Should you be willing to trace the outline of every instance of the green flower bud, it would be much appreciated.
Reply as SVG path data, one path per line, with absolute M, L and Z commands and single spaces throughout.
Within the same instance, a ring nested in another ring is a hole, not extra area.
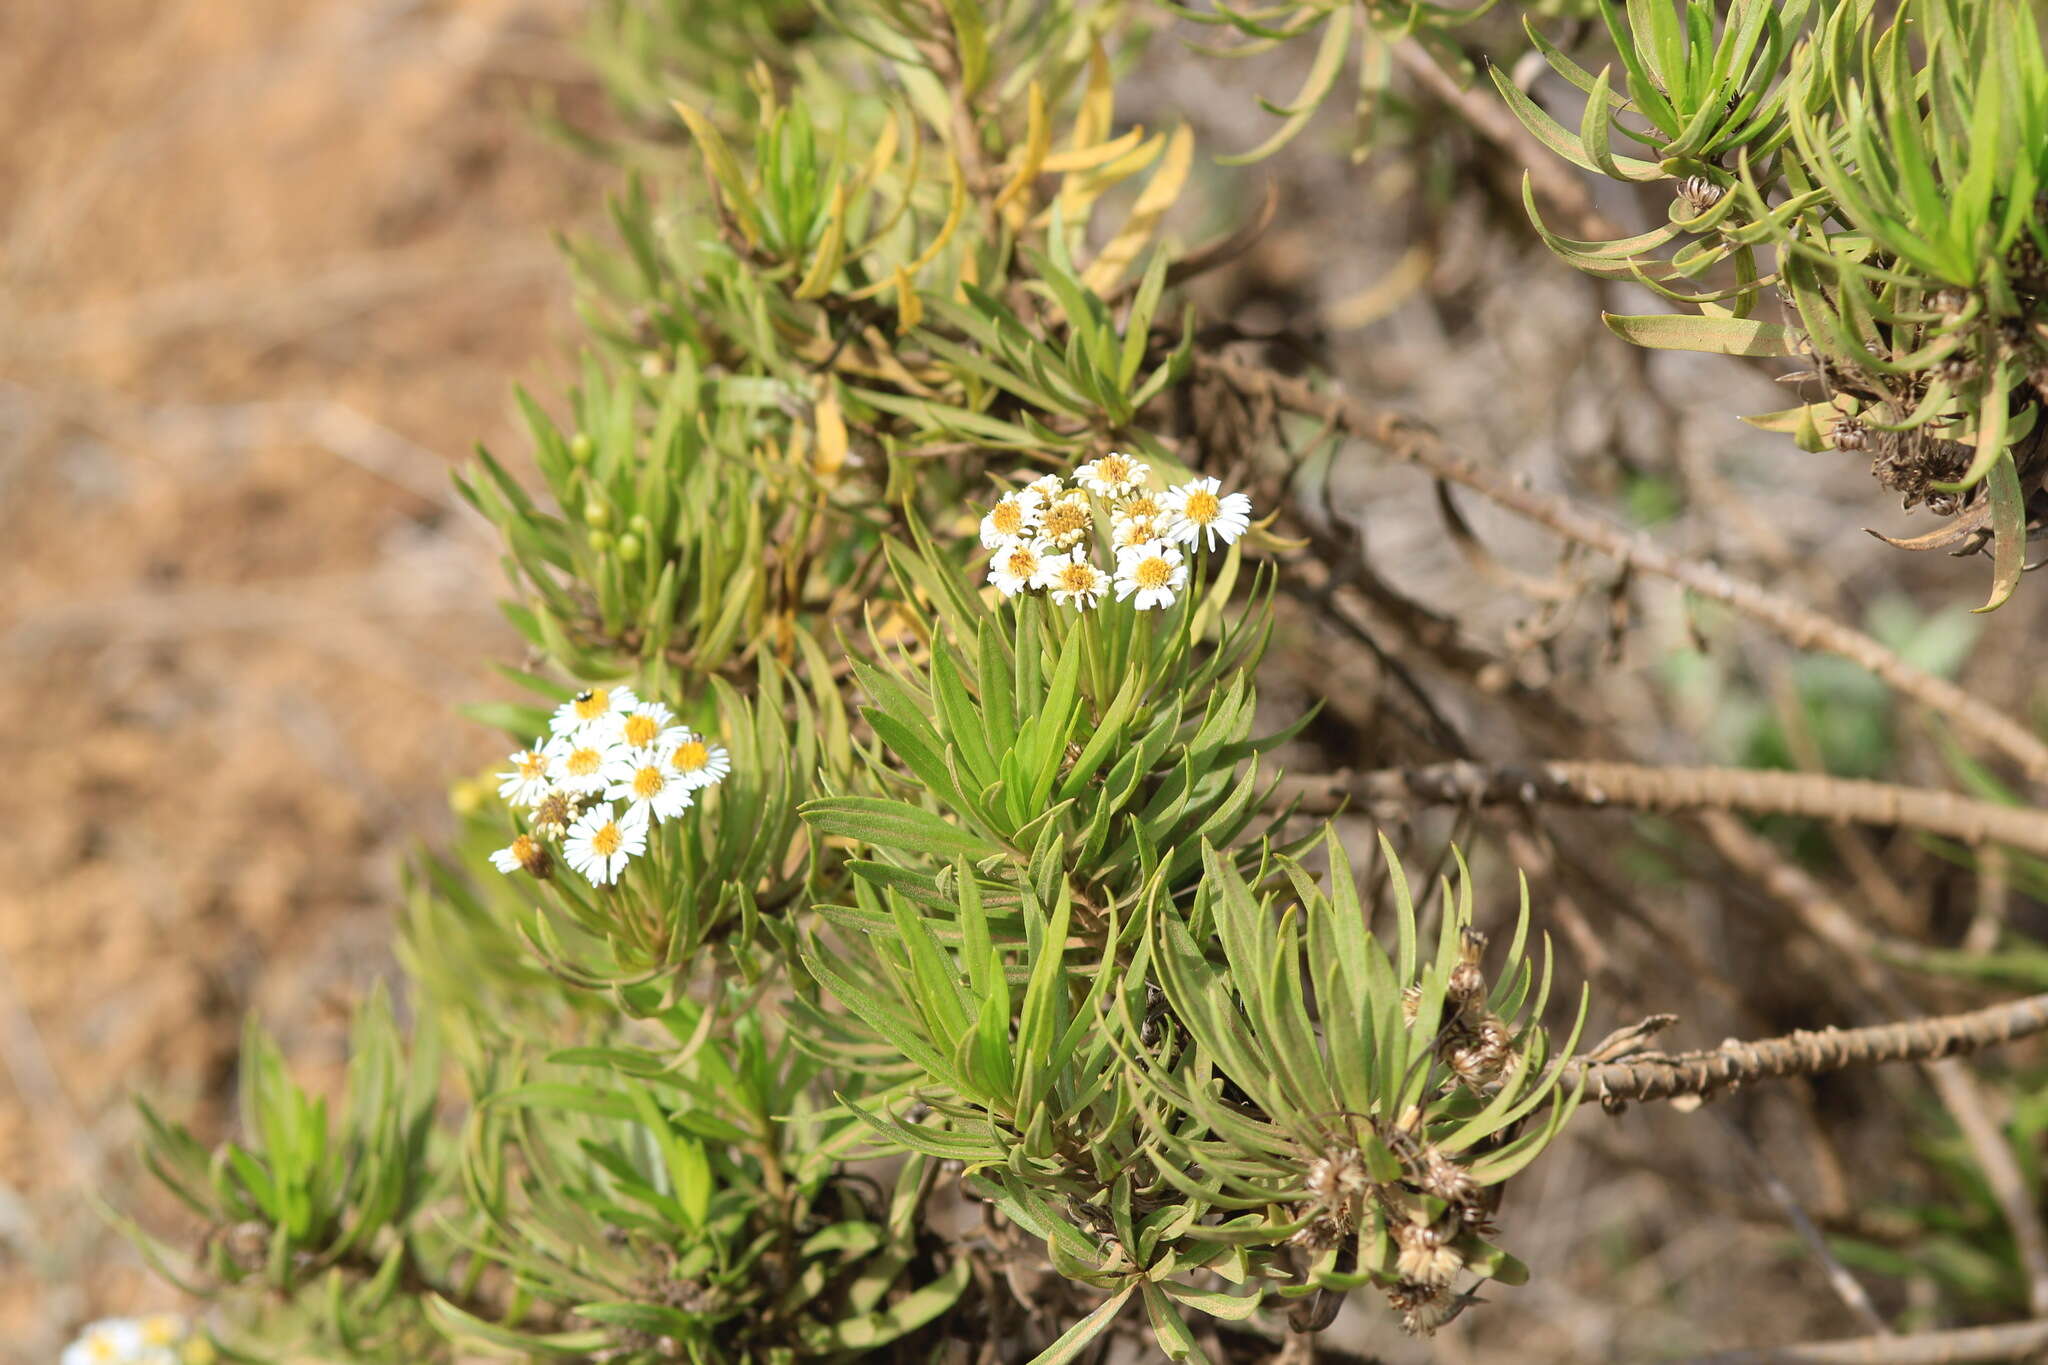
M 588 536 L 588 542 L 592 551 L 600 555 L 609 553 L 613 545 L 613 539 L 608 532 L 601 530 L 592 530 Z
M 617 552 L 621 560 L 628 563 L 638 562 L 642 551 L 642 541 L 640 537 L 629 532 L 620 536 L 616 544 Z
M 569 454 L 572 462 L 578 465 L 587 465 L 592 458 L 594 447 L 590 437 L 586 434 L 579 432 L 572 439 L 569 445 Z
M 651 521 L 643 514 L 636 513 L 628 520 L 628 529 L 644 539 L 651 538 L 653 529 Z
M 583 512 L 583 518 L 590 527 L 600 529 L 609 525 L 611 518 L 611 509 L 605 504 L 594 499 L 586 502 Z

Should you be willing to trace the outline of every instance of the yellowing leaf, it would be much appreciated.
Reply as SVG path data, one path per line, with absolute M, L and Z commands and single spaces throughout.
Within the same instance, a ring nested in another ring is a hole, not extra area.
M 899 319 L 897 329 L 899 335 L 905 334 L 919 325 L 922 317 L 922 303 L 908 272 L 900 264 L 893 269 L 892 279 L 896 293 L 896 300 Z
M 759 245 L 760 238 L 758 215 L 737 160 L 715 126 L 699 112 L 678 99 L 672 106 L 687 126 L 705 156 L 710 173 L 750 245 Z
M 825 394 L 814 407 L 814 418 L 817 434 L 817 449 L 812 468 L 822 478 L 831 480 L 844 465 L 848 451 L 848 436 L 835 386 L 828 380 Z
M 1139 196 L 1126 223 L 1084 272 L 1083 283 L 1096 293 L 1106 293 L 1151 240 L 1164 213 L 1179 196 L 1191 169 L 1194 141 L 1191 129 L 1184 122 L 1168 139 L 1162 161 Z
M 1126 155 L 1139 145 L 1144 136 L 1144 131 L 1140 126 L 1117 138 L 1089 146 L 1049 155 L 1043 161 L 1039 169 L 1046 174 L 1089 170 Z
M 951 159 L 951 185 L 948 212 L 938 234 L 918 257 L 904 268 L 912 277 L 936 259 L 958 229 L 964 215 L 968 199 L 964 173 L 958 160 Z M 874 297 L 894 286 L 892 274 L 877 280 L 849 294 L 849 298 L 864 299 Z
M 1008 211 L 1012 202 L 1022 196 L 1041 173 L 1050 147 L 1051 135 L 1046 99 L 1042 87 L 1034 80 L 1028 87 L 1027 130 L 1017 169 L 993 202 L 998 211 Z M 1014 216 L 1021 220 L 1028 211 L 1028 204 L 1022 204 Z M 1021 221 L 1012 221 L 1012 228 L 1021 227 Z
M 848 195 L 846 185 L 842 182 L 835 189 L 824 235 L 810 267 L 794 292 L 797 299 L 813 299 L 825 295 L 843 259 L 843 245 Z

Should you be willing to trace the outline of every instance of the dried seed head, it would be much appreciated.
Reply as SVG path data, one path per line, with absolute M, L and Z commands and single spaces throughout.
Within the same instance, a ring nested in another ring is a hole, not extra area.
M 1959 353 L 1954 353 L 1938 361 L 1933 368 L 1938 375 L 1951 383 L 1957 383 L 1967 379 L 1974 369 L 1974 363 L 1969 357 Z
M 1704 175 L 1694 175 L 1681 180 L 1677 187 L 1677 195 L 1692 211 L 1691 216 L 1697 217 L 1716 205 L 1726 191 Z
M 1505 1025 L 1496 1017 L 1489 1014 L 1446 1031 L 1438 1045 L 1438 1058 L 1471 1090 L 1484 1090 L 1496 1083 L 1505 1069 L 1511 1054 L 1511 1039 Z
M 1968 296 L 1965 291 L 1957 288 L 1945 288 L 1935 292 L 1930 299 L 1932 305 L 1942 316 L 1944 321 L 1951 324 L 1958 320 L 1968 303 Z
M 1430 1149 L 1424 1162 L 1418 1183 L 1426 1192 L 1451 1204 L 1463 1207 L 1472 1201 L 1478 1191 L 1478 1187 L 1464 1167 L 1435 1149 Z
M 1457 1300 L 1444 1285 L 1415 1283 L 1399 1285 L 1388 1293 L 1389 1304 L 1400 1314 L 1403 1328 L 1412 1335 L 1430 1336 L 1456 1313 Z
M 1290 1236 L 1290 1243 L 1317 1254 L 1341 1245 L 1349 1234 L 1349 1230 L 1337 1216 L 1328 1212 L 1319 1213 L 1306 1225 Z
M 575 814 L 570 797 L 564 792 L 554 792 L 542 800 L 534 812 L 531 821 L 531 826 L 534 833 L 541 836 L 559 838 L 565 833 Z
M 1867 427 L 1859 420 L 1851 417 L 1841 419 L 1833 428 L 1833 442 L 1836 449 L 1847 452 L 1855 452 L 1865 450 L 1867 443 Z
M 1422 989 L 1419 983 L 1410 985 L 1403 990 L 1402 1005 L 1404 1022 L 1411 1024 L 1415 1022 L 1419 1014 L 1422 997 Z

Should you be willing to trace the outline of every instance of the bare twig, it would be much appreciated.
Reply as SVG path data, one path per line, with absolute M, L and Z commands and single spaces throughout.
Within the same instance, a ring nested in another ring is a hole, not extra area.
M 1680 1363 L 1684 1365 L 1965 1365 L 1969 1362 L 2012 1361 L 2048 1346 L 2048 1320 L 1888 1337 L 1871 1337 L 1717 1353 Z
M 1812 608 L 1735 577 L 1710 564 L 1680 556 L 1645 536 L 1629 533 L 1558 498 L 1524 486 L 1505 475 L 1451 452 L 1431 430 L 1404 415 L 1318 391 L 1309 383 L 1229 356 L 1205 355 L 1197 359 L 1216 378 L 1248 398 L 1311 417 L 1375 443 L 1396 458 L 1420 466 L 1439 478 L 1465 486 L 1519 515 L 1635 569 L 1661 576 L 1759 621 L 1797 648 L 1834 653 L 1859 664 L 1901 693 L 1932 709 L 1958 729 L 2010 756 L 2031 778 L 2048 781 L 2048 743 L 2016 720 L 1950 682 L 1918 668 L 1870 636 Z
M 1788 1219 L 1824 1273 L 1835 1292 L 1852 1314 L 1879 1337 L 1893 1337 L 1892 1330 L 1877 1310 L 1865 1289 L 1830 1249 L 1823 1234 L 1773 1168 L 1755 1140 L 1738 1125 L 1723 1119 L 1721 1126 L 1730 1135 L 1768 1195 Z
M 1281 790 L 1301 795 L 1306 810 L 1330 809 L 1345 796 L 1371 807 L 1422 803 L 1471 805 L 1548 803 L 1652 811 L 1714 809 L 1797 816 L 1829 821 L 1924 830 L 1973 845 L 1997 843 L 2048 856 L 2048 811 L 1992 803 L 1946 791 L 1794 771 L 1709 767 L 1667 767 L 1593 761 L 1543 761 L 1502 764 L 1461 762 L 1287 779 Z
M 1970 1012 L 1854 1029 L 1801 1030 L 1776 1038 L 1750 1042 L 1731 1040 L 1714 1049 L 1677 1054 L 1648 1053 L 1597 1064 L 1569 1064 L 1564 1072 L 1567 1085 L 1583 1076 L 1587 1094 L 1604 1102 L 1665 1099 L 1681 1095 L 1711 1096 L 1715 1092 L 1756 1079 L 1822 1073 L 1861 1065 L 1954 1056 L 2048 1031 L 2048 993 Z

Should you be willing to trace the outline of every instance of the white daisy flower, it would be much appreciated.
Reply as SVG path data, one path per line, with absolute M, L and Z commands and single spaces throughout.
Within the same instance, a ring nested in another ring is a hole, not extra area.
M 533 749 L 519 751 L 510 756 L 511 769 L 497 774 L 500 781 L 498 792 L 511 806 L 524 808 L 538 805 L 550 792 L 556 779 L 555 758 L 543 747 L 538 745 Z
M 674 818 L 690 807 L 694 800 L 692 784 L 673 766 L 671 748 L 660 750 L 633 749 L 612 768 L 613 783 L 605 793 L 607 799 L 627 801 L 629 811 L 645 807 L 656 821 Z
M 1017 476 L 1024 484 L 1024 492 L 1035 494 L 1042 504 L 1060 495 L 1064 490 L 1064 485 L 1059 476 L 1050 474 L 1039 475 L 1026 471 Z
M 617 881 L 632 857 L 645 853 L 649 813 L 644 805 L 635 805 L 616 817 L 610 802 L 601 802 L 579 816 L 571 827 L 564 846 L 564 854 L 570 865 L 594 884 L 603 885 Z
M 97 1321 L 89 1325 L 78 1340 L 67 1346 L 60 1357 L 61 1365 L 125 1365 L 143 1351 L 145 1343 L 138 1323 L 129 1319 L 110 1318 Z
M 1112 535 L 1112 546 L 1118 554 L 1127 549 L 1134 549 L 1165 538 L 1164 527 L 1159 519 L 1147 517 L 1135 518 L 1118 518 L 1114 524 Z
M 617 713 L 615 738 L 624 746 L 633 749 L 659 749 L 679 739 L 683 730 L 672 724 L 675 714 L 662 702 L 640 701 Z
M 995 549 L 1006 541 L 1025 538 L 1035 530 L 1043 510 L 1044 498 L 1029 488 L 1004 494 L 984 517 L 980 525 L 981 544 L 986 548 Z
M 1214 549 L 1219 539 L 1225 546 L 1233 543 L 1249 528 L 1252 505 L 1247 495 L 1241 493 L 1219 494 L 1220 484 L 1215 477 L 1195 480 L 1167 492 L 1161 499 L 1168 513 L 1171 539 L 1181 543 L 1196 544 L 1206 533 L 1208 549 Z
M 490 862 L 502 873 L 510 874 L 522 870 L 539 879 L 545 879 L 551 875 L 552 857 L 547 847 L 529 834 L 519 834 L 508 847 L 490 853 Z
M 1113 522 L 1120 523 L 1135 520 L 1163 521 L 1167 515 L 1161 494 L 1153 490 L 1139 488 L 1116 500 L 1113 506 Z
M 638 705 L 638 698 L 628 687 L 597 687 L 580 693 L 557 709 L 550 721 L 551 732 L 556 735 L 563 735 L 610 721 L 616 725 L 615 717 Z
M 1037 530 L 1039 537 L 1050 544 L 1054 550 L 1068 550 L 1081 542 L 1093 527 L 1093 514 L 1083 493 L 1075 488 L 1045 504 Z
M 1049 590 L 1053 601 L 1060 605 L 1073 605 L 1081 611 L 1093 608 L 1110 585 L 1109 577 L 1087 559 L 1073 554 L 1058 554 L 1047 558 L 1041 565 L 1037 585 Z
M 1123 453 L 1113 451 L 1097 459 L 1081 466 L 1075 472 L 1076 480 L 1088 490 L 1106 498 L 1113 498 L 1142 487 L 1148 472 L 1148 466 Z
M 559 734 L 549 741 L 544 751 L 553 760 L 557 786 L 560 790 L 577 795 L 599 795 L 608 784 L 606 768 L 620 752 L 620 746 L 608 738 L 589 731 L 572 734 Z
M 1119 552 L 1116 583 L 1117 600 L 1122 601 L 1136 593 L 1135 607 L 1141 610 L 1171 605 L 1187 581 L 1188 571 L 1180 551 L 1171 545 L 1156 542 Z
M 1026 542 L 1019 540 L 997 548 L 992 556 L 988 570 L 988 580 L 1005 597 L 1013 597 L 1032 585 L 1045 558 L 1052 553 L 1052 548 L 1043 541 Z
M 724 747 L 710 743 L 685 727 L 682 740 L 667 752 L 668 765 L 678 780 L 691 789 L 706 788 L 723 780 L 732 771 L 729 756 Z

